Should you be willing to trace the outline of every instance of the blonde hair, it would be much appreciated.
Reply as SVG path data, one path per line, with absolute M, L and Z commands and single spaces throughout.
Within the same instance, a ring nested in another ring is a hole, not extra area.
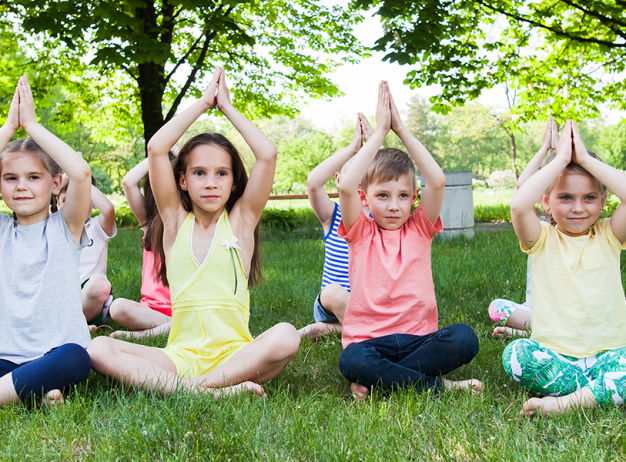
M 598 189 L 602 194 L 606 195 L 607 191 L 607 187 L 601 182 L 581 166 L 571 161 L 560 174 L 582 174 L 590 177 L 597 183 Z M 549 223 L 554 226 L 556 223 L 550 212 L 544 209 L 544 215 Z M 556 153 L 552 152 L 541 166 L 540 169 L 544 167 L 556 158 Z M 544 196 L 549 196 L 551 193 L 556 183 L 556 178 L 544 193 Z M 601 158 L 595 153 L 588 150 L 588 154 L 593 158 L 603 162 Z
M 361 189 L 365 192 L 371 183 L 383 183 L 388 181 L 397 180 L 404 174 L 408 174 L 411 180 L 414 190 L 416 185 L 415 172 L 415 166 L 408 154 L 401 150 L 394 148 L 385 147 L 379 150 L 363 178 L 361 182 Z
M 53 178 L 62 174 L 62 168 L 31 138 L 22 138 L 9 143 L 0 153 L 0 175 L 2 172 L 2 161 L 5 154 L 22 153 L 31 155 L 37 158 Z M 50 205 L 53 213 L 57 211 L 57 203 L 55 195 L 51 195 Z

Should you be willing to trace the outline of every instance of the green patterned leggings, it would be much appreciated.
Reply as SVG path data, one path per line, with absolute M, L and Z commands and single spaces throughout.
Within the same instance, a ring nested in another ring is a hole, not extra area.
M 530 339 L 520 339 L 512 342 L 506 347 L 503 353 L 503 364 L 507 374 L 525 388 L 536 394 L 554 396 L 564 396 L 575 392 L 586 386 L 591 390 L 599 405 L 622 405 L 626 397 L 626 347 L 603 352 L 595 356 L 580 359 L 555 353 L 538 342 Z

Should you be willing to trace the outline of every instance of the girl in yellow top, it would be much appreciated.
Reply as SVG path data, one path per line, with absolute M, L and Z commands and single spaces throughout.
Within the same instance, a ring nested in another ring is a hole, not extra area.
M 626 178 L 624 174 L 605 164 L 594 154 L 587 151 L 574 123 L 567 121 L 555 154 L 549 157 L 543 167 L 525 182 L 516 193 L 511 202 L 512 221 L 523 251 L 529 254 L 532 264 L 532 285 L 533 307 L 531 315 L 532 335 L 530 339 L 520 339 L 509 344 L 503 353 L 503 363 L 507 374 L 526 388 L 545 397 L 529 399 L 523 406 L 522 415 L 562 413 L 576 407 L 623 404 L 626 397 L 626 306 L 620 271 L 620 254 L 626 241 Z M 622 202 L 610 219 L 597 220 L 606 200 L 607 186 Z M 556 226 L 540 221 L 534 210 L 539 200 L 548 219 Z
M 281 323 L 253 339 L 248 329 L 249 309 L 248 285 L 254 285 L 261 280 L 258 241 L 258 222 L 272 188 L 277 154 L 274 146 L 255 125 L 238 112 L 232 105 L 223 69 L 218 67 L 204 95 L 189 108 L 171 120 L 154 135 L 148 144 L 149 170 L 156 203 L 163 222 L 162 236 L 155 239 L 155 254 L 164 249 L 166 264 L 156 263 L 156 272 L 164 283 L 169 282 L 172 301 L 172 325 L 167 345 L 163 350 L 105 337 L 95 338 L 89 349 L 94 370 L 123 382 L 166 393 L 179 387 L 193 391 L 208 390 L 221 395 L 215 388 L 228 387 L 227 392 L 246 389 L 263 395 L 261 384 L 274 378 L 294 358 L 300 343 L 300 336 L 291 324 Z M 173 171 L 167 153 L 194 121 L 207 110 L 216 106 L 231 121 L 253 151 L 256 161 L 248 180 L 242 159 L 232 143 L 220 134 L 200 134 L 190 139 L 181 149 Z

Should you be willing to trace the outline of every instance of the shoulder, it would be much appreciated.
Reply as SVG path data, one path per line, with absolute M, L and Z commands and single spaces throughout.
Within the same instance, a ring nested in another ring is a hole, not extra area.
M 357 219 L 348 232 L 346 232 L 344 224 L 342 220 L 339 226 L 337 234 L 345 239 L 349 243 L 359 239 L 365 238 L 374 234 L 375 229 L 377 225 L 374 220 L 369 219 L 362 210 L 361 211 Z
M 424 237 L 431 238 L 443 230 L 443 226 L 441 217 L 438 217 L 437 221 L 434 225 L 425 213 L 420 204 L 418 206 L 407 220 L 404 226 L 407 231 L 418 233 Z
M 608 241 L 609 245 L 619 251 L 624 250 L 626 246 L 622 244 L 619 240 L 614 234 L 610 224 L 610 218 L 598 220 L 592 227 L 593 233 L 603 240 Z

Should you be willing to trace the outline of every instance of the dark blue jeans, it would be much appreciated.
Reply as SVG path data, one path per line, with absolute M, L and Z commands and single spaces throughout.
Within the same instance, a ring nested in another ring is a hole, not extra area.
M 466 324 L 458 323 L 443 328 L 431 334 L 420 336 L 405 334 L 394 334 L 350 344 L 341 354 L 339 362 L 340 371 L 350 382 L 356 382 L 368 388 L 379 386 L 386 390 L 392 390 L 399 386 L 409 385 L 420 391 L 431 388 L 441 389 L 443 385 L 442 376 L 471 361 L 479 351 L 478 339 L 472 328 Z
M 49 351 L 41 357 L 29 362 L 19 365 L 6 360 L 0 360 L 0 377 L 12 372 L 12 379 L 16 392 L 22 402 L 34 398 L 40 398 L 50 391 L 57 389 L 62 391 L 68 386 L 80 383 L 88 378 L 91 368 L 90 357 L 85 348 L 75 344 L 66 344 Z

